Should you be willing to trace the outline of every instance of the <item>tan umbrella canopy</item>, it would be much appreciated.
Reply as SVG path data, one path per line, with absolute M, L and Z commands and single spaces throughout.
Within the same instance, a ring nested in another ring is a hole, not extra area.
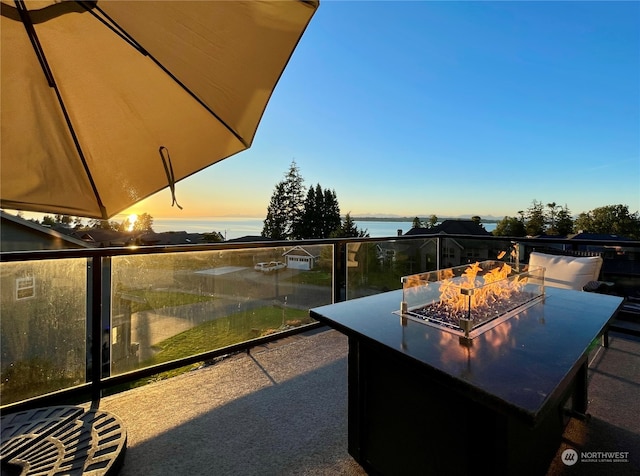
M 107 219 L 146 197 L 214 163 L 250 147 L 266 105 L 301 36 L 318 7 L 318 1 L 240 1 L 100 0 L 96 2 L 1 0 L 1 120 L 0 207 Z

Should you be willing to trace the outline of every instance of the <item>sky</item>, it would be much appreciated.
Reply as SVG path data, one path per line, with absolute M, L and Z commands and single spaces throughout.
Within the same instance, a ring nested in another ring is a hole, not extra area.
M 555 2 L 357 1 L 323 0 L 275 89 L 251 147 L 176 184 L 176 197 L 183 210 L 171 206 L 170 192 L 162 190 L 124 213 L 149 213 L 155 218 L 238 216 L 264 218 L 273 191 L 295 161 L 306 185 L 335 190 L 342 214 L 381 216 L 516 216 L 536 201 L 566 206 L 574 216 L 605 205 L 625 204 L 632 213 L 640 210 L 640 2 Z

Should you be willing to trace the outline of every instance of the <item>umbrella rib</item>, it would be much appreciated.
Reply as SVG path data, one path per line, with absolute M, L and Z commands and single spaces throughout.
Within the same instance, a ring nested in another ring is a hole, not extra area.
M 130 45 L 142 54 L 150 59 L 191 96 L 195 100 L 222 124 L 241 143 L 248 149 L 251 145 L 232 127 L 215 112 L 170 71 L 151 54 L 114 20 L 103 10 L 97 5 L 87 6 L 84 1 L 76 0 L 76 2 L 84 8 L 103 24 L 119 36 Z M 97 15 L 96 10 L 101 14 Z
M 40 63 L 49 86 L 54 90 L 66 122 L 70 134 L 72 138 L 77 152 L 85 170 L 88 179 L 94 194 L 102 216 L 106 219 L 107 215 L 106 211 L 90 171 L 69 115 L 65 106 L 63 99 L 55 81 L 53 74 L 48 64 L 47 60 L 36 33 L 28 10 L 25 5 L 23 0 L 14 0 L 19 12 L 22 22 Z
M 88 5 L 86 1 L 76 0 L 76 2 L 96 19 L 135 49 L 145 56 L 149 56 L 148 52 L 125 31 L 121 28 L 101 9 L 95 5 L 95 1 Z M 94 10 L 97 9 L 103 16 L 98 15 Z
M 15 0 L 16 7 L 18 11 L 21 20 L 29 38 L 47 81 L 50 87 L 55 87 L 55 82 L 51 71 L 36 33 L 31 18 L 23 0 Z

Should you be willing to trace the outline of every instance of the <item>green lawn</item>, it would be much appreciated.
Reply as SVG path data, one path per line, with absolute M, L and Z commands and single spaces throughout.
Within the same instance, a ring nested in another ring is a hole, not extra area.
M 154 357 L 142 363 L 143 367 L 174 360 L 196 354 L 225 347 L 278 331 L 283 325 L 298 326 L 313 322 L 309 316 L 307 310 L 267 306 L 214 319 L 164 340 L 154 347 L 158 352 Z M 165 372 L 156 376 L 153 380 L 162 380 L 185 372 L 197 367 L 197 364 Z M 149 383 L 149 378 L 133 383 L 130 387 L 137 387 Z
M 159 351 L 148 364 L 154 364 L 164 362 L 231 345 L 274 332 L 284 324 L 293 324 L 298 325 L 311 321 L 306 310 L 275 307 L 264 307 L 242 312 L 208 321 L 198 326 L 164 340 L 155 347 Z
M 146 290 L 130 290 L 125 293 L 139 298 L 131 301 L 131 313 L 134 313 L 148 310 L 159 309 L 166 307 L 174 307 L 213 300 L 213 297 L 195 294 L 172 291 Z
M 288 280 L 297 284 L 302 284 L 324 286 L 332 286 L 332 273 L 327 271 L 317 270 L 313 270 L 309 271 L 306 271 L 295 274 Z

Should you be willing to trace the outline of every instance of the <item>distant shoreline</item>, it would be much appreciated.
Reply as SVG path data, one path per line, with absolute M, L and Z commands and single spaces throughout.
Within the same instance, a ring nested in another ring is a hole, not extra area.
M 359 217 L 353 216 L 351 220 L 366 222 L 366 221 L 389 222 L 412 222 L 416 217 L 372 217 L 368 216 L 364 217 Z M 447 217 L 438 217 L 438 222 L 442 222 L 444 220 L 470 220 L 470 218 L 459 217 L 455 218 Z M 481 223 L 497 223 L 501 221 L 494 218 L 489 219 L 485 219 L 481 217 Z M 417 216 L 422 221 L 428 221 L 430 217 L 425 217 Z
M 190 233 L 209 233 L 213 231 L 221 233 L 226 240 L 250 236 L 260 236 L 264 226 L 264 220 L 256 218 L 230 217 L 220 218 L 214 217 L 197 219 L 186 219 L 182 218 L 172 219 L 154 218 L 153 227 L 155 232 L 183 231 Z M 376 218 L 368 216 L 361 220 L 360 218 L 352 219 L 359 229 L 366 230 L 371 238 L 397 236 L 398 229 L 406 231 L 412 228 L 414 218 L 392 217 Z M 494 223 L 483 220 L 486 229 L 491 232 L 495 227 Z M 424 218 L 419 218 L 424 222 L 429 221 Z M 442 217 L 438 221 L 442 221 Z

